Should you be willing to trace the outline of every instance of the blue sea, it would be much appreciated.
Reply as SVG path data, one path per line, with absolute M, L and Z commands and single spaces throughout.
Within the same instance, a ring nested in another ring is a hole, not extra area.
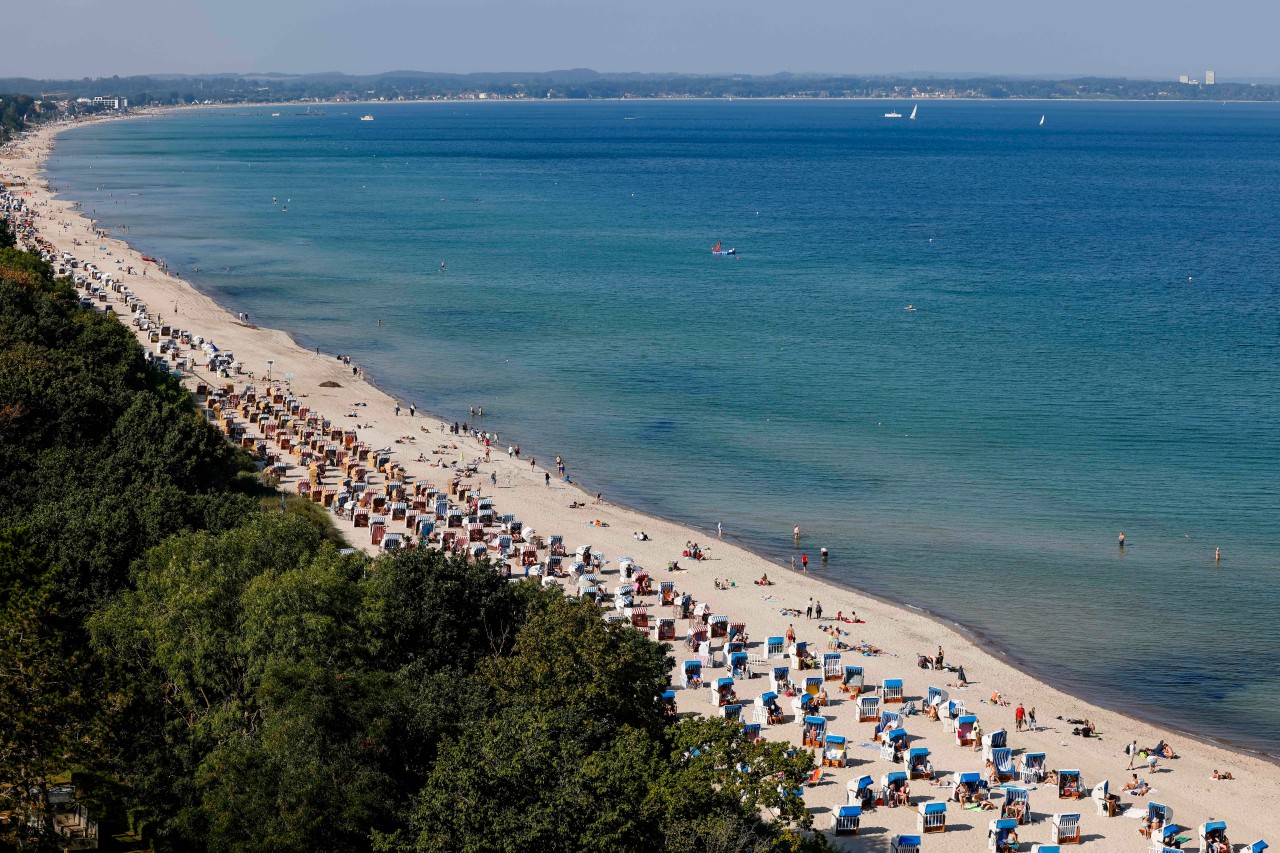
M 452 420 L 483 404 L 485 426 L 544 461 L 563 454 L 575 479 L 612 500 L 713 530 L 790 565 L 794 524 L 809 555 L 830 548 L 825 576 L 959 623 L 1021 666 L 1082 697 L 1183 730 L 1280 755 L 1280 229 L 1280 104 L 922 102 L 917 121 L 884 119 L 890 101 L 327 104 L 319 117 L 299 107 L 205 110 L 83 128 L 63 136 L 49 167 L 52 182 L 110 230 L 167 262 L 223 304 L 327 352 L 351 354 L 387 391 Z M 712 257 L 717 241 L 738 255 Z

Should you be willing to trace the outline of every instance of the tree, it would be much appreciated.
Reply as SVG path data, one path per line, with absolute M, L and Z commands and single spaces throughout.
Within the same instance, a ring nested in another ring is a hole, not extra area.
M 0 829 L 0 841 L 34 843 L 41 849 L 58 849 L 45 797 L 50 777 L 99 761 L 103 738 L 101 698 L 95 693 L 88 652 L 77 638 L 78 626 L 64 618 L 56 601 L 53 571 L 36 557 L 23 531 L 0 531 L 0 808 L 11 810 L 21 818 L 6 831 Z M 34 828 L 30 818 L 43 818 L 41 828 Z

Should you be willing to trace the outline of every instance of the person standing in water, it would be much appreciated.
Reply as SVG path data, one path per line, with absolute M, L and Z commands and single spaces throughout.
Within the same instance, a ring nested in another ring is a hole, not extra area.
M 1125 546 L 1125 537 L 1123 532 L 1120 532 L 1118 536 L 1118 547 L 1122 550 Z

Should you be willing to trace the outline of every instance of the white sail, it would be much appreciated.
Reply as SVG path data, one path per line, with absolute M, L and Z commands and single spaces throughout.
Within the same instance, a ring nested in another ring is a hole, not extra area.
M 913 105 L 912 111 L 909 117 L 911 120 L 915 120 L 917 115 L 918 105 Z
M 1042 126 L 1045 124 L 1045 117 L 1043 114 L 1040 120 L 1039 125 Z

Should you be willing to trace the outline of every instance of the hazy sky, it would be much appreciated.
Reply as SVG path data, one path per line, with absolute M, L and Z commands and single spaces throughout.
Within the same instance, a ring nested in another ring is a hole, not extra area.
M 440 71 L 544 70 L 585 67 L 606 71 L 897 73 L 901 72 L 988 72 L 1010 74 L 1103 74 L 1168 78 L 1213 67 L 1220 77 L 1279 77 L 1280 2 L 1271 0 L 1083 0 L 1049 3 L 1038 0 L 563 0 L 25 0 L 6 0 L 2 13 L 5 48 L 0 53 L 0 75 L 60 78 L 154 73 L 343 71 L 358 74 L 401 69 Z

